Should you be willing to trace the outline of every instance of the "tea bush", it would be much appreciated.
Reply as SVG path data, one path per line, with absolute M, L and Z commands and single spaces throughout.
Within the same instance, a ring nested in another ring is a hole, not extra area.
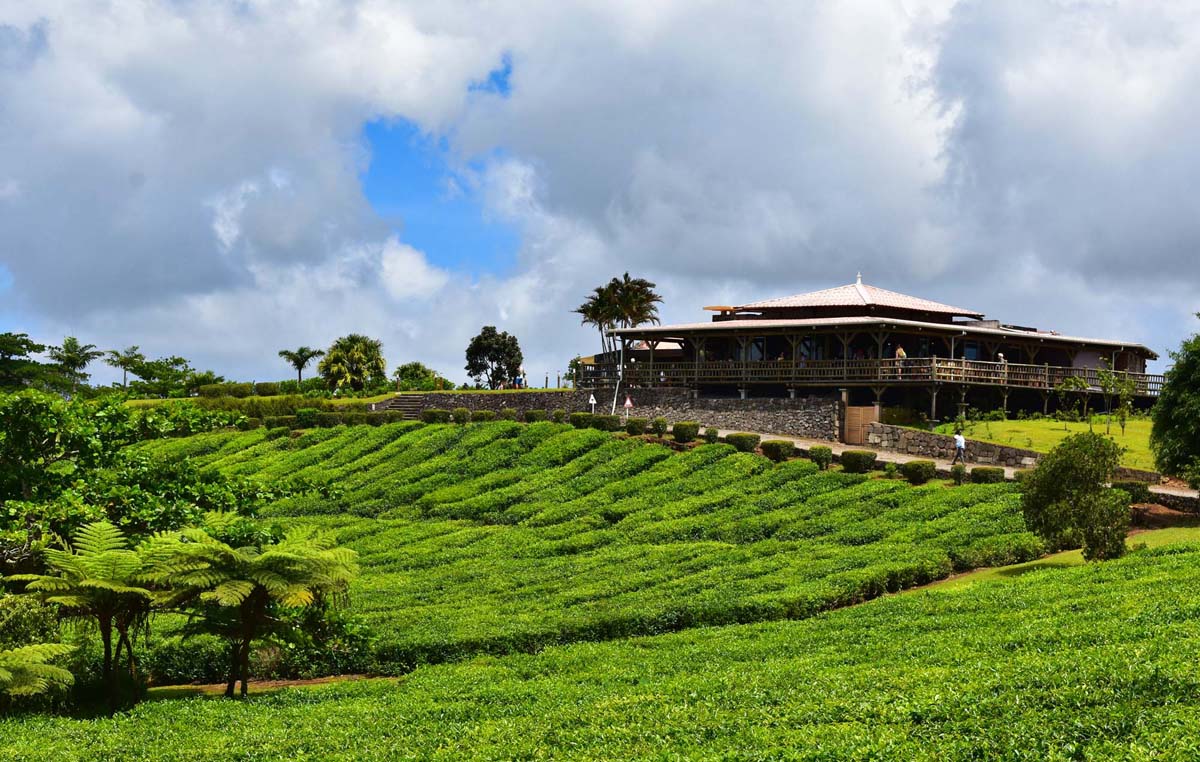
M 669 424 L 666 418 L 662 417 L 656 417 L 651 420 L 650 429 L 653 434 L 659 437 L 665 437 L 669 427 Z
M 726 443 L 734 447 L 741 452 L 752 452 L 758 447 L 760 440 L 759 435 L 748 433 L 730 433 L 725 438 Z
M 649 422 L 647 418 L 632 417 L 627 420 L 625 427 L 626 432 L 632 436 L 640 436 L 646 433 Z
M 849 473 L 864 474 L 872 470 L 875 466 L 877 457 L 877 453 L 872 451 L 858 450 L 846 450 L 841 455 L 840 461 L 844 471 Z
M 999 483 L 1005 481 L 1005 471 L 1003 467 L 977 466 L 971 469 L 970 473 L 971 481 L 978 484 L 984 484 Z
M 591 421 L 593 414 L 586 412 L 574 412 L 570 414 L 568 419 L 571 426 L 577 429 L 582 429 L 591 427 Z
M 497 418 L 496 412 L 491 410 L 476 410 L 470 413 L 470 422 L 488 422 L 496 420 Z
M 904 463 L 900 466 L 900 472 L 909 483 L 918 486 L 927 483 L 936 477 L 936 464 L 930 460 L 915 460 Z
M 471 410 L 465 407 L 457 407 L 451 410 L 451 417 L 454 423 L 459 424 L 464 424 L 470 422 L 472 419 L 472 414 Z
M 831 447 L 817 445 L 809 448 L 809 458 L 822 470 L 827 470 L 833 461 L 833 453 Z
M 682 443 L 689 443 L 695 440 L 699 432 L 700 427 L 697 422 L 689 421 L 681 421 L 674 424 L 672 428 L 672 435 L 675 442 Z
M 704 433 L 704 439 L 707 444 L 716 444 L 719 440 L 719 430 L 709 426 Z
M 763 455 L 775 462 L 782 462 L 793 456 L 795 452 L 795 444 L 790 440 L 767 440 L 762 442 L 761 447 Z

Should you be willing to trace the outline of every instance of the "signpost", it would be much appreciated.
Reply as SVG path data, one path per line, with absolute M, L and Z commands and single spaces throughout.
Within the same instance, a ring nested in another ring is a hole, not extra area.
M 591 413 L 594 414 L 595 412 L 595 408 L 597 401 L 594 394 L 589 394 L 589 404 L 591 407 Z
M 627 393 L 626 398 L 623 406 L 624 408 L 624 420 L 627 424 L 630 412 L 633 407 L 632 401 L 629 395 Z

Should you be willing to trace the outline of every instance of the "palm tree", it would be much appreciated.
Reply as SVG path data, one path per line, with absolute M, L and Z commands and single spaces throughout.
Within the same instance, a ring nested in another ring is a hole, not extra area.
M 322 350 L 314 349 L 306 346 L 302 346 L 294 350 L 280 350 L 277 355 L 291 364 L 298 374 L 298 384 L 302 384 L 302 371 L 314 359 L 322 356 L 326 353 Z
M 102 673 L 110 709 L 115 708 L 118 690 L 114 665 L 120 662 L 124 649 L 128 676 L 136 682 L 137 676 L 133 644 L 136 630 L 147 622 L 153 597 L 152 592 L 136 583 L 143 569 L 141 556 L 131 548 L 123 532 L 107 520 L 84 525 L 73 537 L 74 547 L 66 544 L 64 549 L 46 548 L 44 555 L 48 574 L 10 575 L 7 580 L 27 582 L 26 591 L 40 596 L 45 602 L 58 604 L 64 617 L 95 623 L 99 629 L 104 651 Z M 118 635 L 115 652 L 112 644 L 114 631 Z
M 229 643 L 229 673 L 225 695 L 232 698 L 239 678 L 243 698 L 248 692 L 250 646 L 256 638 L 268 634 L 280 607 L 303 608 L 319 602 L 343 603 L 349 583 L 357 574 L 356 554 L 351 549 L 338 547 L 332 537 L 301 530 L 289 533 L 277 544 L 263 543 L 235 546 L 219 538 L 237 533 L 237 525 L 246 518 L 234 513 L 211 512 L 205 516 L 204 528 L 186 528 L 178 536 L 159 535 L 149 541 L 146 551 L 151 569 L 146 579 L 172 590 L 172 603 L 193 606 L 192 616 L 184 630 L 185 634 L 214 633 Z
M 612 278 L 609 283 L 595 288 L 584 303 L 573 312 L 582 316 L 582 324 L 596 326 L 601 334 L 603 353 L 616 352 L 616 343 L 610 332 L 618 326 L 633 327 L 646 323 L 658 323 L 657 305 L 663 298 L 654 291 L 655 284 L 645 279 L 632 278 L 627 271 L 622 278 Z
M 67 686 L 73 682 L 73 675 L 64 668 L 48 663 L 52 659 L 66 655 L 73 651 L 75 647 L 64 644 L 52 643 L 29 645 L 7 650 L 0 650 L 0 692 L 12 696 L 22 695 L 27 696 L 42 693 L 54 687 Z
M 359 334 L 350 334 L 336 340 L 326 352 L 318 367 L 331 389 L 347 387 L 359 392 L 367 386 L 386 381 L 386 367 L 382 352 L 382 342 Z
M 71 381 L 71 390 L 73 395 L 76 391 L 79 383 L 87 380 L 89 376 L 85 371 L 88 365 L 95 360 L 105 356 L 105 352 L 98 350 L 94 344 L 81 344 L 77 338 L 69 336 L 64 339 L 61 347 L 51 347 L 48 353 L 51 359 L 59 365 L 64 373 Z
M 130 372 L 134 372 L 146 362 L 146 356 L 140 352 L 139 346 L 135 345 L 121 351 L 109 350 L 105 361 L 108 365 L 122 370 L 123 374 L 122 386 L 127 388 L 127 377 Z

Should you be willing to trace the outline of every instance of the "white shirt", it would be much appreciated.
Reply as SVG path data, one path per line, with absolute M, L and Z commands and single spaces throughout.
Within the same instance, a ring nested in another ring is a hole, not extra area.
M 965 449 L 965 437 L 961 434 L 955 434 L 954 437 L 956 448 Z

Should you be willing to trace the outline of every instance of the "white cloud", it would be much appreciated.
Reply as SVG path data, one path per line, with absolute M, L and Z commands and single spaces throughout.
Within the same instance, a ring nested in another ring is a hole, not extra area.
M 419 300 L 428 300 L 447 283 L 449 277 L 447 273 L 429 265 L 424 255 L 416 249 L 398 241 L 395 237 L 390 237 L 383 245 L 380 254 L 380 277 L 388 294 L 395 300 L 414 299 Z

